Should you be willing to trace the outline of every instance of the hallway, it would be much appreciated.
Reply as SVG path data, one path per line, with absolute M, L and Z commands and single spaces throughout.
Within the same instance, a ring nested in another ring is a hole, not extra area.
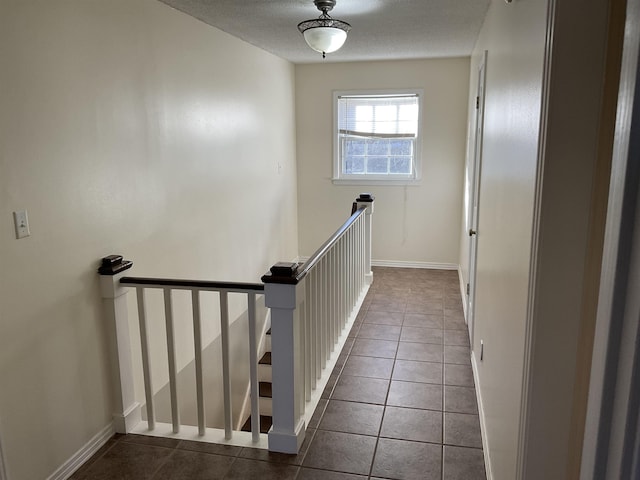
M 123 479 L 276 479 L 326 480 L 404 479 L 485 480 L 485 474 L 478 413 L 469 354 L 469 343 L 463 316 L 457 271 L 389 268 L 374 268 L 374 281 L 307 430 L 305 441 L 298 455 L 273 454 L 262 450 L 132 435 L 114 437 L 71 478 L 76 480 Z

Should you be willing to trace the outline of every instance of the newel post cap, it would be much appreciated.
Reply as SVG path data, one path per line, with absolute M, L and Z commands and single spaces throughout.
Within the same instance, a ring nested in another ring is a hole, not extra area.
M 267 284 L 274 283 L 294 285 L 299 282 L 297 276 L 299 264 L 294 262 L 278 262 L 271 267 L 269 272 L 268 272 L 261 278 L 262 282 Z
M 101 261 L 101 265 L 98 270 L 99 275 L 107 275 L 112 276 L 130 268 L 133 266 L 133 262 L 129 260 L 123 260 L 123 257 L 120 255 L 108 255 L 110 256 L 103 257 Z
M 365 212 L 369 215 L 373 213 L 375 197 L 370 193 L 361 193 L 355 201 L 358 207 L 366 207 L 367 211 Z

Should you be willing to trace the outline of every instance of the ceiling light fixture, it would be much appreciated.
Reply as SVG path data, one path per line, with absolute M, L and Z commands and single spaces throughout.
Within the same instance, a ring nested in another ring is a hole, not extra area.
M 342 47 L 346 40 L 347 34 L 352 27 L 349 23 L 339 20 L 331 18 L 328 12 L 332 10 L 336 3 L 336 0 L 314 0 L 314 4 L 322 13 L 319 18 L 305 21 L 298 24 L 298 29 L 304 36 L 305 40 L 309 47 L 318 52 L 322 53 L 324 59 L 327 53 L 331 53 L 336 51 Z

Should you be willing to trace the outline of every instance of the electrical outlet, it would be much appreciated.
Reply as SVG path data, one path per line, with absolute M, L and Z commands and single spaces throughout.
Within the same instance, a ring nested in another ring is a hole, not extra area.
M 29 228 L 27 212 L 28 211 L 24 210 L 19 211 L 13 211 L 14 223 L 16 235 L 16 239 L 24 238 L 30 236 L 30 232 Z

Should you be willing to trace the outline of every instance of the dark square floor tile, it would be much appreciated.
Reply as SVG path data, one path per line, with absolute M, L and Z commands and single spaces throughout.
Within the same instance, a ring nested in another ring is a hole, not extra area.
M 434 344 L 413 343 L 407 342 L 400 342 L 398 348 L 396 358 L 403 360 L 410 360 L 428 362 L 443 362 L 443 346 Z
M 436 443 L 442 443 L 442 412 L 429 410 L 423 410 L 395 407 L 387 406 L 385 410 L 380 437 L 387 437 L 405 440 Z
M 366 480 L 367 476 L 363 476 L 330 471 L 307 468 L 302 468 L 296 480 Z
M 153 478 L 156 480 L 209 480 L 222 479 L 231 466 L 235 459 L 234 457 L 181 450 L 176 450 L 169 458 Z
M 445 309 L 452 310 L 456 309 L 461 310 L 463 309 L 463 305 L 462 300 L 459 294 L 449 294 L 444 296 L 444 301 Z
M 408 342 L 429 343 L 443 345 L 443 330 L 441 329 L 424 328 L 407 326 L 403 326 L 400 340 L 404 342 Z
M 447 385 L 474 387 L 473 371 L 470 365 L 445 364 L 444 369 L 444 383 Z
M 401 330 L 401 326 L 376 324 L 369 323 L 362 325 L 356 337 L 361 338 L 397 341 L 398 341 L 400 336 Z
M 186 450 L 197 452 L 231 456 L 238 456 L 242 448 L 242 447 L 204 442 L 183 440 L 178 444 L 177 449 Z
M 407 302 L 405 310 L 406 313 L 412 313 L 432 315 L 441 315 L 445 312 L 442 306 L 436 306 L 429 304 L 416 303 L 411 301 Z
M 116 478 L 120 480 L 137 480 L 150 479 L 152 476 L 175 450 L 165 448 L 119 441 L 99 459 L 95 461 L 85 473 L 83 478 L 94 480 L 111 480 Z
M 134 443 L 144 445 L 148 445 L 169 448 L 175 448 L 179 444 L 180 440 L 178 439 L 135 434 L 128 434 L 121 437 L 120 442 Z
M 383 414 L 384 406 L 361 403 L 331 400 L 326 409 L 319 427 L 320 430 L 325 430 L 348 433 L 377 436 L 379 432 Z
M 451 445 L 478 448 L 482 448 L 482 440 L 479 419 L 479 415 L 452 413 L 444 412 L 444 443 Z
M 442 329 L 444 325 L 444 317 L 441 315 L 432 315 L 412 313 L 405 313 L 404 318 L 403 326 L 412 327 L 432 328 L 437 329 Z
M 405 360 L 396 360 L 392 376 L 393 380 L 427 383 L 442 384 L 443 378 L 443 363 L 424 362 Z
M 464 313 L 463 309 L 460 307 L 458 308 L 445 308 L 444 313 L 446 318 L 451 318 L 458 319 L 464 321 Z
M 373 466 L 372 475 L 392 479 L 405 480 L 428 479 L 439 479 L 441 475 L 442 447 L 438 445 L 380 438 Z
M 414 408 L 436 410 L 442 410 L 442 385 L 397 381 L 392 380 L 387 401 L 387 405 L 393 406 Z
M 444 341 L 445 345 L 460 346 L 465 346 L 470 347 L 468 332 L 465 330 L 444 330 Z
M 286 465 L 281 463 L 273 463 L 242 458 L 237 458 L 233 464 L 227 474 L 224 478 L 229 480 L 233 479 L 244 480 L 251 479 L 272 480 L 294 480 L 299 470 L 297 466 Z
M 380 303 L 387 302 L 392 302 L 405 301 L 410 294 L 409 290 L 402 288 L 392 291 L 385 289 L 379 290 L 373 293 L 371 298 L 372 302 Z
M 369 307 L 369 313 L 374 312 L 399 312 L 401 313 L 405 311 L 406 304 L 406 300 L 401 300 L 397 301 L 372 301 Z
M 482 450 L 478 449 L 450 446 L 444 446 L 443 476 L 443 480 L 486 480 L 486 476 L 484 464 L 484 458 Z
M 444 328 L 447 330 L 467 330 L 467 326 L 464 319 L 454 318 L 444 317 Z
M 421 286 L 416 285 L 416 287 L 412 288 L 410 296 L 408 298 L 408 302 L 415 303 L 423 303 L 427 304 L 430 303 L 437 304 L 439 301 L 444 306 L 444 294 L 442 289 L 434 288 L 428 288 L 424 286 L 420 285 Z
M 448 412 L 476 414 L 478 413 L 477 403 L 475 389 L 473 388 L 454 386 L 444 386 L 444 410 Z
M 368 475 L 376 446 L 376 438 L 367 436 L 318 430 L 303 463 L 304 466 L 355 474 Z
M 342 371 L 342 375 L 357 376 L 388 379 L 391 377 L 394 362 L 393 359 L 351 355 L 347 361 Z
M 363 324 L 373 323 L 374 324 L 392 325 L 401 326 L 403 322 L 404 315 L 400 312 L 390 312 L 372 311 L 368 311 L 364 319 Z
M 398 343 L 393 341 L 385 340 L 378 340 L 363 338 L 357 338 L 354 343 L 353 347 L 351 351 L 351 355 L 367 356 L 383 358 L 395 358 Z
M 339 380 L 332 395 L 332 399 L 368 403 L 384 405 L 389 387 L 389 380 L 384 379 L 361 377 L 342 375 Z
M 462 346 L 452 346 L 444 345 L 444 362 L 448 363 L 464 365 L 471 365 L 470 352 L 470 348 Z

